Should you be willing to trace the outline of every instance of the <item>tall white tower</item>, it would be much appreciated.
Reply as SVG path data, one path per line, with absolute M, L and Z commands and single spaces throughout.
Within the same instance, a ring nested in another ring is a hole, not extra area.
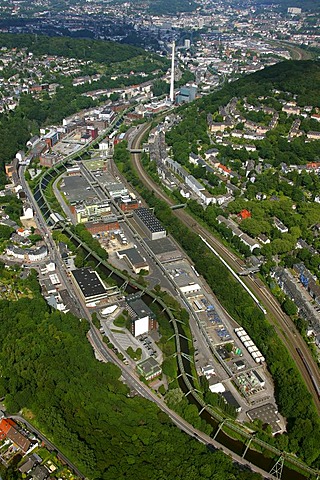
M 173 41 L 172 46 L 172 58 L 171 69 L 171 73 L 170 92 L 170 100 L 173 104 L 174 100 L 174 79 L 175 61 L 175 41 Z

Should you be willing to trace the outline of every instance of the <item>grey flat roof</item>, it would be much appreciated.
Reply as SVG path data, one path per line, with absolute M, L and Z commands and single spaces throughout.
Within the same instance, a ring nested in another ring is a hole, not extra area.
M 89 186 L 89 184 L 87 180 L 81 175 L 77 176 L 65 176 L 63 180 L 64 180 L 65 185 L 66 186 L 62 188 L 73 189 L 81 188 Z
M 61 187 L 61 190 L 68 193 L 67 199 L 69 203 L 76 202 L 81 202 L 87 199 L 91 198 L 97 201 L 99 200 L 96 194 L 93 189 L 86 190 L 89 184 L 85 178 L 79 175 L 77 176 L 64 177 L 64 187 Z
M 110 193 L 111 194 L 114 192 L 122 191 L 123 190 L 127 190 L 124 184 L 119 182 L 105 182 L 105 186 Z
M 145 375 L 151 374 L 154 372 L 160 371 L 161 369 L 160 365 L 158 363 L 153 357 L 150 357 L 145 360 L 139 363 L 138 366 L 143 371 Z
M 277 409 L 275 405 L 268 403 L 268 404 L 255 408 L 247 412 L 247 414 L 250 420 L 259 419 L 265 424 L 270 424 L 273 434 L 281 430 L 279 423 L 280 419 L 277 413 Z
M 88 268 L 83 268 L 81 269 L 73 270 L 72 273 L 79 287 L 85 298 L 90 297 L 97 295 L 100 295 L 106 292 L 106 288 L 102 283 L 96 272 Z
M 240 405 L 237 401 L 233 395 L 230 391 L 226 391 L 221 393 L 221 395 L 224 397 L 228 404 L 232 405 L 233 406 L 237 409 L 241 406 Z
M 140 254 L 136 248 L 128 248 L 130 249 L 125 249 L 118 252 L 121 255 L 126 255 L 130 261 L 133 265 L 144 264 L 146 263 L 144 259 Z
M 47 292 L 51 290 L 56 290 L 56 286 L 54 285 L 53 284 L 50 279 L 46 278 L 42 280 L 42 285 L 44 286 L 47 291 Z
M 154 254 L 157 255 L 173 252 L 178 250 L 178 249 L 172 241 L 167 237 L 165 237 L 165 238 L 153 240 L 145 240 L 145 241 Z

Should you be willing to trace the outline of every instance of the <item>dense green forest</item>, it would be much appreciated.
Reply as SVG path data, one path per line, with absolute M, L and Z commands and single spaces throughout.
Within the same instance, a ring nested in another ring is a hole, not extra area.
M 290 60 L 281 62 L 247 76 L 245 76 L 234 82 L 230 83 L 219 91 L 205 97 L 198 103 L 200 110 L 203 108 L 208 112 L 213 112 L 221 105 L 225 104 L 234 96 L 241 98 L 247 95 L 258 97 L 262 95 L 266 96 L 271 94 L 273 89 L 277 89 L 297 96 L 297 103 L 300 105 L 307 105 L 320 106 L 319 91 L 320 62 L 311 60 L 299 61 Z
M 85 39 L 76 39 L 68 37 L 51 37 L 43 35 L 21 34 L 18 35 L 14 34 L 0 33 L 0 43 L 2 47 L 13 48 L 26 48 L 36 56 L 45 55 L 54 55 L 72 58 L 90 60 L 100 63 L 108 64 L 120 62 L 131 59 L 140 55 L 150 56 L 153 54 L 148 54 L 141 48 L 121 44 L 114 42 Z
M 180 12 L 191 12 L 195 10 L 197 6 L 196 2 L 192 0 L 188 1 L 182 0 L 155 0 L 149 2 L 149 10 L 150 14 L 159 15 L 174 15 Z
M 111 363 L 105 364 L 95 360 L 92 349 L 86 338 L 88 324 L 69 314 L 65 315 L 57 311 L 51 312 L 44 301 L 39 297 L 32 301 L 23 299 L 13 303 L 0 301 L 0 361 L 1 365 L 0 396 L 4 395 L 8 410 L 14 412 L 22 409 L 33 417 L 32 421 L 74 461 L 88 478 L 105 480 L 147 478 L 151 480 L 198 480 L 204 479 L 231 480 L 260 479 L 259 475 L 248 472 L 240 472 L 230 459 L 220 452 L 209 452 L 205 446 L 179 431 L 155 404 L 137 396 L 130 399 L 128 387 L 120 382 L 120 369 Z
M 129 154 L 123 143 L 116 146 L 115 159 L 120 169 L 135 189 L 139 191 L 150 207 L 155 208 L 155 214 L 169 232 L 180 244 L 195 264 L 195 268 L 204 278 L 221 303 L 233 318 L 249 332 L 252 339 L 267 359 L 267 363 L 275 384 L 275 392 L 277 404 L 281 413 L 287 420 L 287 429 L 289 433 L 274 437 L 264 437 L 260 432 L 259 436 L 276 445 L 282 450 L 286 450 L 296 454 L 310 465 L 319 466 L 320 422 L 310 394 L 307 389 L 293 361 L 271 325 L 267 321 L 262 313 L 249 296 L 216 257 L 205 246 L 198 235 L 181 223 L 166 203 L 155 197 L 153 193 L 144 187 L 132 166 Z
M 136 2 L 136 8 L 142 7 L 143 9 L 147 9 L 149 14 L 158 15 L 175 15 L 180 12 L 191 12 L 195 10 L 198 5 L 194 0 L 187 0 L 189 1 L 181 0 L 152 0 L 142 1 L 140 0 Z M 117 4 L 125 3 L 125 0 L 112 0 L 112 3 Z

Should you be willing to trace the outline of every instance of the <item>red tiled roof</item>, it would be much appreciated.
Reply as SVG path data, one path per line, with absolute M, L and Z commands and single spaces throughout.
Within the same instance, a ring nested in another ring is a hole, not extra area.
M 10 429 L 11 428 L 16 426 L 15 422 L 12 420 L 3 418 L 0 423 L 0 438 L 2 439 L 6 438 L 7 435 Z
M 221 169 L 226 172 L 229 173 L 232 171 L 225 166 L 226 165 L 220 164 L 219 163 L 218 168 Z
M 320 167 L 320 162 L 311 162 L 313 163 L 308 163 L 307 166 L 309 168 L 316 168 Z
M 238 214 L 242 219 L 250 218 L 251 217 L 251 213 L 248 210 L 244 209 Z

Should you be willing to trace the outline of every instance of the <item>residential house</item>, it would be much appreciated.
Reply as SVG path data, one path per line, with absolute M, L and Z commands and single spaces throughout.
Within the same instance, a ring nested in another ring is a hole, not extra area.
M 274 217 L 274 224 L 277 229 L 282 233 L 286 233 L 288 232 L 288 228 L 276 217 Z
M 244 244 L 248 246 L 251 252 L 252 252 L 257 248 L 261 248 L 261 245 L 254 239 L 249 236 L 243 232 L 233 220 L 227 219 L 220 215 L 217 218 L 218 223 L 222 223 L 228 228 L 232 231 L 232 234 L 238 237 Z

